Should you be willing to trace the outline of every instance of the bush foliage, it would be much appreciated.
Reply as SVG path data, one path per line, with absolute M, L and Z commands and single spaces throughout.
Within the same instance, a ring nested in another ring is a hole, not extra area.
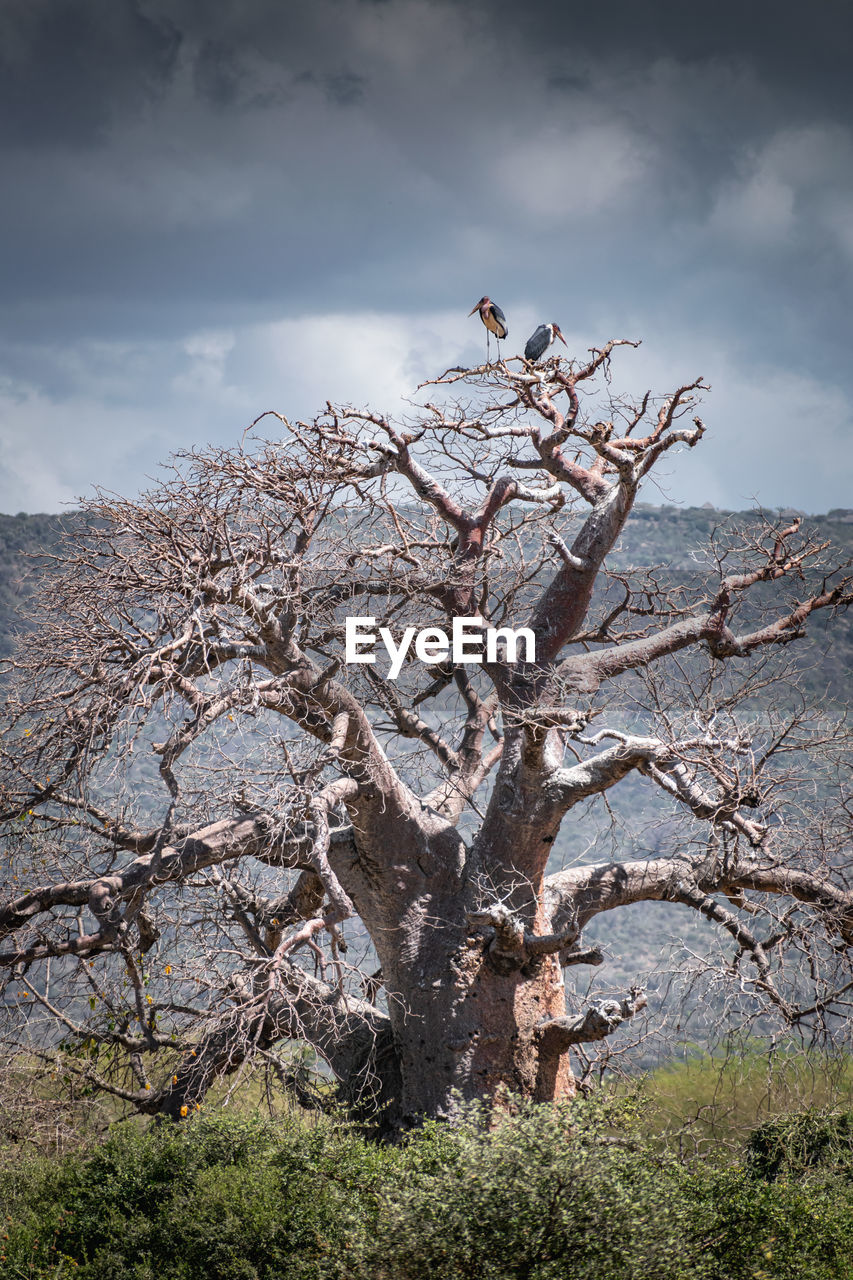
M 428 1125 L 395 1148 L 371 1145 L 343 1122 L 200 1116 L 185 1124 L 121 1125 L 98 1146 L 57 1159 L 10 1160 L 0 1172 L 0 1194 L 5 1216 L 0 1278 L 102 1280 L 271 1280 L 471 1280 L 635 1280 L 851 1280 L 853 1276 L 853 1186 L 849 1143 L 853 1117 L 805 1114 L 757 1129 L 740 1157 L 722 1164 L 682 1163 L 640 1132 L 636 1103 L 595 1101 L 555 1108 L 528 1106 L 491 1127 L 476 1113 L 458 1130 Z

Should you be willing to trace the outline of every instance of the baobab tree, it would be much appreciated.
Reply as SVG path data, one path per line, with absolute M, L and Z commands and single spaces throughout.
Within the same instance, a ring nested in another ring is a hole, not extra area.
M 609 391 L 613 341 L 582 361 L 549 360 L 535 371 L 519 359 L 446 373 L 429 385 L 409 422 L 333 405 L 311 423 L 262 414 L 250 444 L 178 457 L 163 484 L 134 501 L 101 494 L 86 504 L 44 580 L 35 629 L 25 634 L 8 673 L 2 804 L 7 830 L 0 950 L 10 1037 L 30 1029 L 29 1052 L 148 1113 L 187 1114 L 217 1079 L 264 1060 L 305 1097 L 287 1040 L 314 1047 L 349 1102 L 392 1127 L 453 1114 L 461 1099 L 554 1098 L 572 1094 L 571 1047 L 614 1037 L 646 1002 L 641 987 L 567 1006 L 567 982 L 604 958 L 582 935 L 591 920 L 639 901 L 682 903 L 726 940 L 731 981 L 784 1025 L 814 1027 L 844 1015 L 853 914 L 825 784 L 806 771 L 803 801 L 785 769 L 795 750 L 833 746 L 834 734 L 802 713 L 739 716 L 733 683 L 716 693 L 719 673 L 747 670 L 804 633 L 815 612 L 833 613 L 851 600 L 851 583 L 798 521 L 770 523 L 716 541 L 690 581 L 606 569 L 644 480 L 671 450 L 699 447 L 706 427 L 695 412 L 701 379 L 635 404 Z M 610 856 L 548 871 L 555 841 L 595 800 L 633 776 L 686 818 L 677 842 L 646 857 Z M 660 673 L 677 677 L 664 697 Z M 258 440 L 263 420 L 278 438 Z

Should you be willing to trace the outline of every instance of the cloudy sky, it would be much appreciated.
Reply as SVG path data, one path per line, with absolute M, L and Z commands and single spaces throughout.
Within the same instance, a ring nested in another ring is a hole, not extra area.
M 850 313 L 853 253 L 853 13 L 848 0 L 718 0 L 711 6 L 672 0 L 613 0 L 597 6 L 562 0 L 0 0 L 0 512 L 56 510 L 97 484 L 129 494 L 145 486 L 172 449 L 234 442 L 262 409 L 308 416 L 331 398 L 393 411 L 422 378 L 483 355 L 483 329 L 465 313 L 487 291 L 507 312 L 514 351 L 541 320 L 558 320 L 574 354 L 614 336 L 642 338 L 643 346 L 620 359 L 615 380 L 627 389 L 664 391 L 701 373 L 714 388 L 702 411 L 710 431 L 701 449 L 676 460 L 648 501 L 801 507 L 812 512 L 853 504 L 853 372 Z

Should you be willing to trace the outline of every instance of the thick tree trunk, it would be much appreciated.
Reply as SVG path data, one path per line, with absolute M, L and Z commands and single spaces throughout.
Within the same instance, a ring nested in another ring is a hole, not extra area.
M 484 953 L 482 937 L 439 929 L 429 954 L 416 966 L 401 964 L 399 958 L 383 962 L 401 1081 L 400 1117 L 405 1125 L 424 1115 L 452 1119 L 461 1103 L 476 1100 L 500 1100 L 512 1095 L 548 1100 L 573 1094 L 574 1086 L 566 1055 L 544 1052 L 541 1033 L 542 1023 L 565 1014 L 564 988 L 559 963 L 552 955 L 533 960 L 533 971 L 501 972 L 493 959 Z
M 490 888 L 483 876 L 483 861 L 464 846 L 456 828 L 412 798 L 408 820 L 372 813 L 370 829 L 364 812 L 352 807 L 353 826 L 371 834 L 357 838 L 358 860 L 335 865 L 373 939 L 381 965 L 400 1078 L 399 1121 L 405 1126 L 424 1116 L 452 1118 L 461 1103 L 517 1095 L 545 1100 L 570 1095 L 575 1088 L 566 1053 L 558 1054 L 542 1037 L 542 1024 L 566 1014 L 561 963 L 555 954 L 529 955 L 525 946 L 532 936 L 550 931 L 542 907 L 545 852 L 541 858 L 537 885 L 529 882 L 507 907 L 504 934 L 489 917 L 503 895 L 500 887 Z M 377 841 L 395 849 L 390 878 L 379 859 L 370 857 Z

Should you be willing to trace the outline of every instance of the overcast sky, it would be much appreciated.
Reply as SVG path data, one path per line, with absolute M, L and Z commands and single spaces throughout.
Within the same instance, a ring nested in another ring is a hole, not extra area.
M 664 391 L 701 373 L 714 388 L 702 410 L 709 432 L 700 449 L 674 460 L 661 486 L 643 492 L 647 501 L 800 507 L 812 512 L 853 505 L 853 370 L 850 313 L 853 270 L 853 9 L 848 0 L 716 0 L 711 6 L 661 0 L 525 0 L 0 0 L 0 511 L 54 511 L 99 484 L 126 494 L 145 486 L 172 449 L 235 442 L 259 411 L 310 415 L 331 398 L 391 411 L 427 375 L 482 359 L 484 330 L 468 310 L 486 292 L 504 308 L 514 352 L 542 320 L 558 321 L 574 355 L 615 336 L 644 340 L 614 370 L 620 387 Z

